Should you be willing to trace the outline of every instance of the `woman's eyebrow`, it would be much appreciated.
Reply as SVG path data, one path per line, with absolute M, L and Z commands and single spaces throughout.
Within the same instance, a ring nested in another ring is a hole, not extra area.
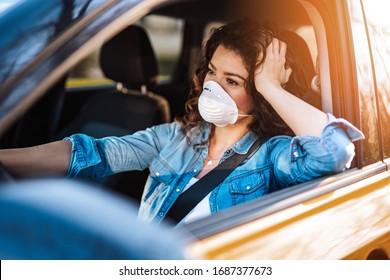
M 232 72 L 225 72 L 222 74 L 229 76 L 233 76 L 237 77 L 241 79 L 245 82 L 246 82 L 246 79 L 240 75 Z M 209 63 L 212 69 L 216 70 L 216 68 L 211 61 Z

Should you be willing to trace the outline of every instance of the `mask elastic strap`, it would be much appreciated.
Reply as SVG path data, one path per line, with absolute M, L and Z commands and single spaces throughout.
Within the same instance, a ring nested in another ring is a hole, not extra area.
M 240 117 L 249 117 L 253 115 L 243 114 L 236 114 Z

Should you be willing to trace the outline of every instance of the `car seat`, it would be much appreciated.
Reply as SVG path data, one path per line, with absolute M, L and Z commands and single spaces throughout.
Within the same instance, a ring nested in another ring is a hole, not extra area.
M 311 89 L 311 82 L 316 73 L 314 65 L 309 48 L 305 40 L 296 33 L 288 30 L 284 30 L 277 32 L 277 37 L 287 44 L 287 49 L 286 58 L 288 66 L 293 70 L 289 80 L 285 85 L 285 89 L 290 92 L 314 106 L 321 109 L 321 97 L 319 92 L 316 92 Z
M 90 97 L 84 102 L 78 115 L 57 134 L 56 138 L 60 139 L 75 133 L 84 133 L 97 138 L 108 136 L 123 136 L 151 126 L 171 121 L 169 105 L 165 98 L 147 90 L 157 83 L 158 69 L 156 58 L 148 37 L 141 27 L 132 25 L 122 31 L 102 46 L 100 54 L 100 65 L 105 76 L 116 82 L 116 89 L 100 90 L 90 93 Z M 110 176 L 102 184 L 131 196 L 139 199 L 149 171 L 132 171 Z

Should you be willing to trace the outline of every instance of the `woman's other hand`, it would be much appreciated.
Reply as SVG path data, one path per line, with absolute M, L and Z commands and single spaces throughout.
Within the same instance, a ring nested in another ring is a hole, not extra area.
M 327 115 L 321 111 L 286 91 L 283 86 L 288 80 L 292 72 L 291 68 L 285 68 L 287 44 L 274 38 L 267 48 L 266 58 L 255 74 L 255 84 L 257 91 L 261 93 L 263 97 L 267 100 L 279 115 L 293 131 L 297 135 L 309 135 L 320 136 L 327 123 Z
M 285 67 L 286 60 L 286 56 L 287 44 L 275 38 L 273 38 L 272 42 L 268 45 L 265 61 L 259 68 L 255 74 L 255 85 L 258 92 L 262 93 L 270 87 L 281 87 L 286 83 L 287 83 L 292 72 L 292 69 L 289 67 Z M 260 56 L 259 60 L 262 58 Z

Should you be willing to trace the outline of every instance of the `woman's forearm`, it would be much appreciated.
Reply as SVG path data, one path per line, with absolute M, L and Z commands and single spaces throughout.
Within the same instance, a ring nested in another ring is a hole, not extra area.
M 320 136 L 324 128 L 327 124 L 327 115 L 318 109 L 286 91 L 282 87 L 275 85 L 268 85 L 262 88 L 262 94 L 280 116 L 293 131 L 297 135 L 309 135 Z
M 71 154 L 71 142 L 69 141 L 62 140 L 60 141 L 53 142 L 46 144 L 25 148 L 15 149 L 8 149 L 0 150 L 0 161 L 10 173 L 23 177 L 43 175 L 66 175 L 69 165 Z
M 326 114 L 283 89 L 282 85 L 288 82 L 293 69 L 285 67 L 287 45 L 275 38 L 267 48 L 267 52 L 265 60 L 255 75 L 255 85 L 257 90 L 272 106 L 280 116 L 294 132 L 297 135 L 308 135 L 321 136 L 322 131 L 327 123 L 327 118 Z

